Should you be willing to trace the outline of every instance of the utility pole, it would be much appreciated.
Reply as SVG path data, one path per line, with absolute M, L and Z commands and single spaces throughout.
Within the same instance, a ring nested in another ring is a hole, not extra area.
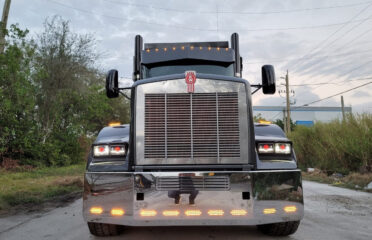
M 345 121 L 345 116 L 344 101 L 342 94 L 341 96 L 341 103 L 342 113 L 343 121 Z
M 287 134 L 291 132 L 290 117 L 290 107 L 289 90 L 289 82 L 288 71 L 287 69 L 286 78 L 285 76 L 286 86 L 286 108 L 287 112 L 286 123 L 286 132 Z
M 7 24 L 9 12 L 11 1 L 12 0 L 5 0 L 3 10 L 1 22 L 0 31 L 0 53 L 2 53 L 4 52 L 5 44 L 5 29 L 7 28 Z

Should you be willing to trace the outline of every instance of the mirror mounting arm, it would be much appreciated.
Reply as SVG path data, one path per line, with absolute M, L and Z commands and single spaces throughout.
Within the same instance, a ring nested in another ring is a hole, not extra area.
M 129 100 L 131 100 L 131 98 L 121 90 L 130 90 L 133 88 L 131 87 L 126 87 L 124 88 L 117 88 L 118 92 L 123 96 Z
M 260 84 L 253 84 L 255 85 L 251 85 L 251 87 L 255 87 L 256 89 L 250 94 L 252 95 L 256 93 L 256 92 L 262 88 L 262 85 Z

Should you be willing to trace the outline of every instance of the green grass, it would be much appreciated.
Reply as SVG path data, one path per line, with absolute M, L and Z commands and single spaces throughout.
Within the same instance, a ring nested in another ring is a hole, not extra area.
M 347 174 L 350 172 L 362 172 L 360 173 L 370 172 L 372 167 L 372 114 L 353 115 L 349 114 L 345 121 L 335 121 L 328 123 L 317 122 L 313 127 L 296 126 L 295 130 L 288 136 L 293 142 L 298 162 L 301 168 L 313 167 L 330 172 L 337 172 Z
M 83 183 L 83 175 L 86 164 L 82 164 L 63 167 L 42 168 L 28 171 L 17 171 L 19 172 L 0 170 L 0 211 L 5 212 L 11 208 L 16 206 L 28 204 L 38 204 L 52 199 L 56 197 L 68 194 L 74 192 L 81 192 Z

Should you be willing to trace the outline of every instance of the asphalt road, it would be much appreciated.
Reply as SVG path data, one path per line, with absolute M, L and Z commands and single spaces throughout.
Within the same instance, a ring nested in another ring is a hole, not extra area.
M 121 236 L 109 238 L 100 238 L 90 235 L 87 227 L 81 215 L 82 200 L 80 199 L 66 207 L 55 209 L 46 213 L 33 214 L 29 215 L 17 215 L 0 219 L 0 240 L 45 239 L 102 239 L 160 239 L 164 240 L 169 239 L 176 240 L 205 239 L 274 239 L 273 237 L 269 237 L 262 234 L 254 227 L 186 227 L 128 228 Z M 339 188 L 312 182 L 304 181 L 303 186 L 305 198 L 305 217 L 301 223 L 297 232 L 291 236 L 278 239 L 320 239 L 324 240 L 329 239 L 372 239 L 372 194 Z

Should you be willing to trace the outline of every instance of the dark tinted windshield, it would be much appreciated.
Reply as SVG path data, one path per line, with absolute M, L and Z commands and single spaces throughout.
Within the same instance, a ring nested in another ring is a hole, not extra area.
M 198 72 L 196 73 L 214 74 L 228 76 L 234 76 L 233 65 L 232 63 L 223 63 L 216 65 L 209 62 L 197 62 L 193 61 L 194 64 L 188 64 L 184 62 L 182 63 L 173 63 L 165 65 L 152 65 L 144 67 L 144 78 L 147 78 L 167 75 L 184 73 L 186 71 L 192 70 Z
M 285 137 L 285 133 L 283 131 L 279 126 L 275 125 L 263 125 L 255 124 L 255 135 L 260 136 L 272 136 Z
M 98 139 L 108 137 L 124 137 L 129 135 L 129 125 L 120 125 L 122 126 L 112 127 L 106 127 L 101 130 L 97 138 Z

